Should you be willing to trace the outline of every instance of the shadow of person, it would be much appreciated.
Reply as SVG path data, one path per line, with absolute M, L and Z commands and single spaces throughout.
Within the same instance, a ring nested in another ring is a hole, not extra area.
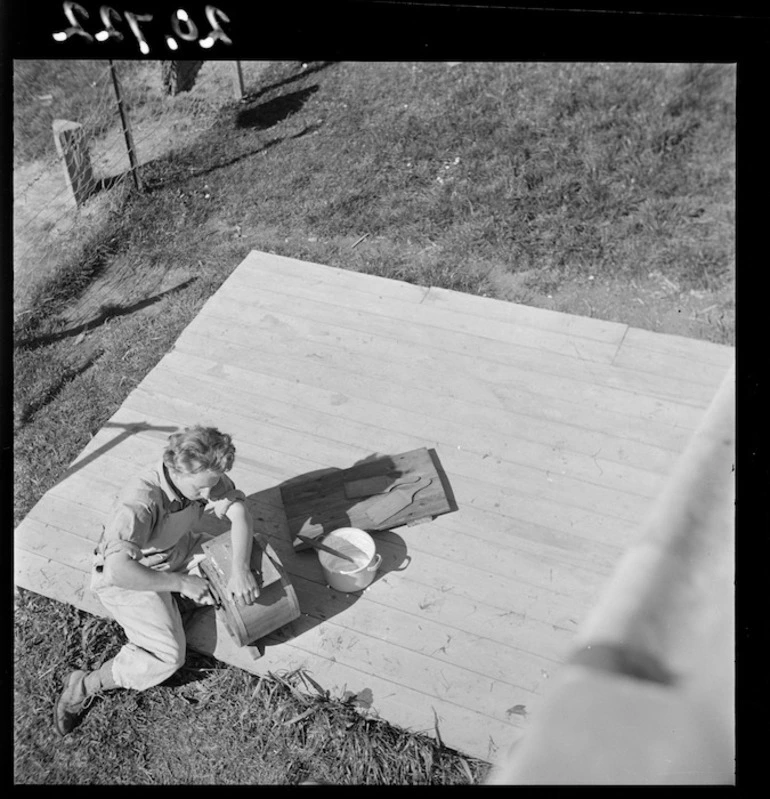
M 359 600 L 363 592 L 345 593 L 332 588 L 327 584 L 316 550 L 311 547 L 296 552 L 293 544 L 296 530 L 322 528 L 324 534 L 345 526 L 351 526 L 350 510 L 361 498 L 348 498 L 344 492 L 343 475 L 351 468 L 366 467 L 361 474 L 376 474 L 387 478 L 386 487 L 397 482 L 402 474 L 390 458 L 375 453 L 347 468 L 326 468 L 298 475 L 272 488 L 252 494 L 245 499 L 254 523 L 255 534 L 260 544 L 276 554 L 291 583 L 299 604 L 300 615 L 252 644 L 262 653 L 269 647 L 290 641 L 348 609 Z M 385 579 L 392 572 L 407 569 L 409 562 L 406 543 L 401 536 L 391 530 L 371 531 L 381 563 L 373 582 Z M 195 615 L 196 639 L 209 641 L 207 649 L 215 647 L 219 635 L 228 635 L 223 625 L 216 622 L 216 614 L 209 608 Z M 205 531 L 216 535 L 226 531 L 230 526 L 215 519 L 207 519 Z M 256 604 L 238 608 L 243 618 L 260 613 L 258 600 Z M 283 503 L 288 497 L 291 501 L 289 517 Z M 302 503 L 303 492 L 307 492 L 308 502 Z
M 256 106 L 242 109 L 238 112 L 235 122 L 235 127 L 241 129 L 265 130 L 270 128 L 298 112 L 312 95 L 319 90 L 318 85 L 313 85 L 266 101 Z
M 100 305 L 98 314 L 93 318 L 81 324 L 59 331 L 25 339 L 19 339 L 14 342 L 14 348 L 19 349 L 33 350 L 94 329 L 110 319 L 132 314 L 158 302 L 168 296 L 183 290 L 196 281 L 198 277 L 192 277 L 174 286 L 130 305 L 122 305 L 111 303 L 107 303 Z M 67 375 L 68 380 L 72 380 L 72 375 Z

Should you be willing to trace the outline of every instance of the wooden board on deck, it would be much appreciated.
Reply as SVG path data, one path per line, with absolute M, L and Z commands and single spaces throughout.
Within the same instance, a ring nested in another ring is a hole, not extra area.
M 15 531 L 16 584 L 99 615 L 104 611 L 88 588 L 89 559 L 112 501 L 128 475 L 157 460 L 171 431 L 195 422 L 214 425 L 234 436 L 238 454 L 231 476 L 244 493 L 256 525 L 280 557 L 297 592 L 302 616 L 264 640 L 264 656 L 257 660 L 233 645 L 210 611 L 203 611 L 188 630 L 189 645 L 257 675 L 301 668 L 335 696 L 371 690 L 374 710 L 393 724 L 434 735 L 436 721 L 445 744 L 489 761 L 523 735 L 549 680 L 569 653 L 575 630 L 597 598 L 733 360 L 732 348 L 440 289 L 424 287 L 253 251 L 207 302 L 176 343 L 91 440 L 62 479 L 43 496 Z M 383 562 L 375 582 L 361 594 L 342 595 L 326 586 L 315 551 L 293 548 L 294 488 L 348 475 L 351 482 L 374 475 L 352 471 L 389 453 L 434 450 L 445 474 L 457 508 L 417 527 L 396 526 L 373 533 Z
M 403 453 L 377 457 L 345 469 L 332 469 L 326 474 L 285 485 L 281 490 L 283 504 L 295 549 L 302 550 L 311 546 L 296 537 L 317 538 L 339 527 L 352 526 L 372 532 L 420 523 L 456 509 L 451 490 L 436 453 L 423 447 Z

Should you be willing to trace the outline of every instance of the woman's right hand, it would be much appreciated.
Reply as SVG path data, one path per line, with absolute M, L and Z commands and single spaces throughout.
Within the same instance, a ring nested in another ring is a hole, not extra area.
M 179 593 L 188 598 L 201 605 L 215 605 L 214 599 L 210 592 L 208 583 L 202 578 L 196 575 L 182 575 Z

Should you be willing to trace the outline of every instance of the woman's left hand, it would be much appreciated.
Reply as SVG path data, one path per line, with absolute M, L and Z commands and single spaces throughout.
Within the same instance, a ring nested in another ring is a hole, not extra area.
M 250 605 L 254 603 L 260 592 L 254 575 L 250 569 L 233 569 L 231 576 L 226 588 L 228 594 L 232 599 L 238 603 Z

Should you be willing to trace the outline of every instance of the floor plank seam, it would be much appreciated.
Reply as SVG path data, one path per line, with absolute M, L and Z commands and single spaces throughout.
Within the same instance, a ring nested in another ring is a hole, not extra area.
M 595 428 L 569 421 L 545 419 L 532 413 L 487 405 L 482 405 L 469 399 L 454 396 L 451 398 L 452 402 L 475 409 L 480 407 L 499 412 L 512 417 L 511 422 L 511 427 L 517 429 L 526 429 L 526 424 L 528 420 L 534 420 L 543 424 L 564 427 L 574 430 L 588 432 L 593 432 L 601 434 L 603 431 Z M 681 450 L 674 445 L 668 446 L 658 443 L 654 443 L 625 435 L 621 436 L 613 435 L 614 439 L 644 446 L 666 452 L 677 453 Z M 411 413 L 419 413 L 419 411 L 415 411 L 412 403 L 408 409 L 393 405 L 388 404 L 387 407 L 395 411 L 407 411 Z M 329 390 L 326 386 L 312 383 L 304 382 L 308 389 L 312 391 L 318 390 L 325 391 Z M 377 401 L 360 394 L 354 394 L 353 398 L 363 402 L 377 404 Z M 693 431 L 680 425 L 667 424 L 665 425 L 673 430 L 680 430 L 687 434 Z M 132 394 L 141 391 L 147 391 L 144 380 L 134 390 Z M 543 443 L 523 436 L 516 436 L 516 437 L 534 444 Z M 183 353 L 188 352 L 192 355 L 195 354 L 192 347 L 189 351 L 183 347 L 179 347 L 179 351 Z M 469 427 L 476 428 L 481 426 L 474 422 L 463 422 Z M 566 448 L 569 452 L 584 455 L 589 454 L 577 450 Z M 605 458 L 613 463 L 624 464 L 624 460 L 616 460 Z M 267 377 L 272 377 L 276 379 L 284 379 L 270 373 L 265 373 Z M 428 393 L 433 396 L 432 392 L 422 392 L 421 389 L 412 387 L 412 390 L 424 393 Z M 698 411 L 705 410 L 699 406 L 689 406 Z M 327 413 L 327 415 L 333 415 L 326 411 L 316 411 L 319 413 Z M 448 414 L 449 422 L 453 418 L 453 414 Z M 517 425 L 513 424 L 518 420 L 521 420 L 521 424 Z M 629 416 L 629 419 L 633 419 L 633 415 L 619 413 Z M 260 396 L 251 392 L 245 392 L 253 395 L 251 396 Z M 210 383 L 217 384 L 215 380 L 209 380 Z M 179 374 L 188 374 L 183 372 L 176 372 Z M 302 362 L 298 358 L 300 367 Z M 254 374 L 259 375 L 260 373 L 255 371 Z M 294 382 L 299 382 L 298 377 Z M 169 371 L 174 371 L 170 367 Z M 253 371 L 248 368 L 247 371 Z M 129 395 L 129 399 L 133 396 Z
M 529 590 L 544 592 L 566 600 L 570 598 L 570 594 L 561 592 L 541 582 L 535 582 L 501 572 L 489 571 L 486 567 L 467 564 L 469 570 L 493 576 Z M 66 536 L 72 536 L 91 551 L 98 541 L 98 537 L 90 537 L 72 529 L 63 527 L 55 521 L 47 521 L 32 516 L 31 523 L 58 531 Z M 423 555 L 455 563 L 455 558 L 445 557 L 435 552 L 427 545 L 421 548 L 418 543 L 410 542 L 410 550 Z M 260 530 L 274 545 L 285 546 L 289 540 L 287 536 Z M 406 576 L 405 579 L 423 587 L 427 590 L 433 590 L 433 586 L 413 576 Z M 606 579 L 606 574 L 586 568 L 585 571 L 591 573 L 598 583 Z M 25 539 L 21 538 L 20 542 L 15 542 L 15 547 L 29 551 L 37 551 L 27 548 Z M 89 573 L 90 563 L 79 564 L 76 569 Z M 483 605 L 504 610 L 505 608 L 486 601 L 480 601 Z M 292 571 L 297 576 L 307 579 L 300 572 Z M 571 564 L 561 561 L 561 565 L 567 568 Z M 578 604 L 584 605 L 581 599 Z M 618 558 L 622 550 L 618 550 Z M 55 562 L 63 562 L 59 558 Z M 509 547 L 515 552 L 515 547 Z
M 636 525 L 638 518 L 622 517 L 599 512 L 590 508 L 570 504 L 562 501 L 557 504 L 562 508 L 572 508 L 576 511 L 591 516 L 599 516 L 611 523 L 616 523 L 616 527 L 622 524 L 630 529 Z M 479 508 L 486 515 L 491 515 L 505 519 L 517 520 L 522 523 L 527 523 L 528 520 L 502 511 L 498 508 L 483 506 Z M 549 528 L 560 534 L 582 542 L 589 542 L 595 546 L 599 543 L 596 539 L 587 538 L 574 532 L 558 528 Z M 113 496 L 118 494 L 121 485 L 116 485 L 113 481 L 100 475 L 93 475 L 89 479 L 102 484 L 112 489 Z M 475 480 L 483 485 L 491 488 L 497 496 L 506 487 Z M 118 462 L 129 464 L 134 463 L 114 453 L 104 457 L 107 457 Z M 272 506 L 284 510 L 277 497 L 273 502 L 269 497 L 264 500 L 265 505 Z M 322 468 L 330 468 L 319 462 L 311 460 L 307 461 Z M 263 475 L 269 479 L 275 479 L 270 475 L 265 473 L 250 471 L 254 474 Z M 522 501 L 527 499 L 529 495 L 522 493 L 518 495 Z M 465 476 L 464 481 L 474 481 L 475 478 Z M 613 546 L 608 543 L 603 546 Z M 274 450 L 278 455 L 281 452 Z
M 535 690 L 478 671 L 460 663 L 435 658 L 430 655 L 402 645 L 394 644 L 399 649 L 417 656 L 421 659 L 432 660 L 440 664 L 445 665 L 474 677 L 482 677 L 513 689 L 520 690 L 532 695 L 538 695 Z M 378 643 L 393 644 L 391 640 L 369 633 L 347 628 L 329 619 L 323 622 L 327 625 L 345 631 L 350 632 L 365 639 L 369 639 Z M 296 642 L 296 646 L 300 646 L 301 635 L 280 643 Z M 547 658 L 543 658 L 548 664 L 553 663 L 560 666 L 560 661 L 553 661 Z M 340 662 L 336 655 L 332 656 L 320 656 L 331 660 L 331 657 L 335 657 L 335 662 Z M 468 706 L 454 702 L 459 708 Z M 442 696 L 442 701 L 453 701 Z M 409 686 L 414 690 L 421 690 L 413 686 Z M 345 665 L 351 665 L 342 660 Z M 360 669 L 359 665 L 352 667 Z
M 365 632 L 353 627 L 348 627 L 331 619 L 325 619 L 306 612 L 305 615 L 317 620 L 322 624 L 363 638 L 382 643 L 391 644 L 404 651 L 425 659 L 434 660 L 438 663 L 449 666 L 462 672 L 494 681 L 503 685 L 532 694 L 536 694 L 535 690 L 479 671 L 467 665 L 446 659 L 436 658 L 431 654 L 413 648 L 403 644 L 393 643 L 393 641 L 369 632 Z M 302 646 L 300 642 L 301 635 L 279 642 L 281 645 L 288 644 L 307 652 L 316 657 L 333 662 L 339 661 L 336 655 L 331 656 L 317 653 Z M 563 662 L 547 656 L 538 655 L 494 639 L 487 639 L 499 646 L 518 652 L 532 654 L 535 658 L 557 666 Z M 47 565 L 53 565 L 57 562 L 33 552 L 32 554 L 45 560 Z M 343 661 L 344 665 L 366 673 L 359 666 Z M 441 701 L 447 701 L 461 707 L 466 707 L 443 697 Z M 423 693 L 420 689 L 413 686 L 408 686 L 413 690 Z M 447 629 L 455 629 L 459 632 L 466 632 L 457 628 L 447 627 Z M 384 679 L 388 679 L 378 674 L 377 676 Z M 371 602 L 386 607 L 380 603 Z M 110 617 L 105 613 L 105 619 Z
M 346 310 L 360 314 L 362 319 L 373 316 L 380 318 L 384 323 L 411 324 L 418 324 L 438 333 L 457 332 L 467 337 L 502 344 L 516 341 L 515 331 L 507 338 L 491 335 L 485 335 L 481 332 L 462 330 L 457 331 L 444 325 L 432 324 L 428 321 L 417 319 L 411 319 L 407 320 L 374 311 L 364 311 L 345 305 L 336 304 L 319 299 L 314 301 L 313 305 L 326 305 L 329 309 Z M 537 343 L 517 343 L 516 346 L 537 352 L 545 352 L 564 357 L 572 357 L 557 349 L 550 349 Z M 243 294 L 235 289 L 228 287 L 234 293 L 229 296 L 224 291 L 219 298 L 219 302 L 226 301 L 243 304 Z M 345 330 L 350 330 L 360 332 L 367 332 L 358 325 L 323 322 L 325 324 L 333 324 Z M 607 367 L 611 365 L 610 356 L 600 359 L 591 359 L 592 363 Z M 290 297 L 275 289 L 267 288 L 263 290 L 279 297 Z M 596 345 L 602 345 L 609 350 L 611 345 L 591 339 L 585 339 L 590 343 Z M 215 306 L 205 310 L 207 315 L 216 315 Z M 560 333 L 552 333 L 553 336 L 559 336 L 567 341 L 571 339 Z M 499 322 L 500 325 L 516 326 L 509 322 Z M 532 328 L 533 332 L 539 331 L 549 333 L 539 328 Z M 408 308 L 419 307 L 420 303 L 414 305 L 410 304 Z M 589 360 L 585 356 L 581 356 L 581 360 Z
M 96 520 L 93 524 L 93 535 L 84 534 L 78 530 L 68 528 L 66 532 L 88 541 L 96 542 L 101 534 L 101 530 L 108 515 L 108 509 L 97 510 L 91 505 L 84 505 L 79 495 L 52 493 L 53 497 L 75 506 L 81 510 L 91 512 Z M 573 558 L 564 558 L 564 552 L 550 551 L 548 555 L 539 557 L 539 561 L 552 564 L 552 568 L 565 568 L 585 573 L 597 581 L 606 579 L 609 573 L 608 568 L 585 562 L 576 565 Z M 504 534 L 505 540 L 496 543 L 505 550 L 510 550 L 513 557 L 522 557 L 526 560 L 536 558 L 533 549 L 538 549 L 531 539 L 506 530 Z M 466 538 L 484 543 L 492 543 L 491 539 L 474 537 L 445 515 L 431 523 L 437 525 L 437 529 L 445 530 L 454 537 Z M 286 522 L 285 511 L 279 499 L 271 503 L 268 499 L 251 500 L 258 521 L 268 524 L 259 514 L 279 513 L 282 521 Z M 41 524 L 51 524 L 46 513 L 41 511 L 35 506 L 26 517 Z M 286 535 L 271 533 L 263 529 L 264 534 L 280 542 L 288 540 Z M 106 484 L 111 494 L 117 491 L 119 487 Z M 556 533 L 561 531 L 549 527 L 550 532 Z M 504 516 L 509 522 L 516 520 L 509 516 Z M 538 583 L 526 583 L 538 588 Z M 431 553 L 430 549 L 418 550 Z M 480 511 L 486 515 L 487 511 Z
M 213 367 L 218 364 L 227 369 L 241 369 L 254 375 L 263 374 L 274 379 L 288 382 L 288 372 L 284 377 L 270 372 L 259 372 L 246 363 L 242 365 L 230 362 L 216 362 L 209 356 L 200 354 L 200 349 L 194 340 L 201 337 L 193 333 L 190 341 L 179 341 L 168 356 L 181 355 L 208 363 Z M 564 388 L 550 389 L 547 394 L 542 390 L 534 391 L 527 385 L 523 384 L 523 380 L 515 383 L 515 390 L 524 395 L 528 395 L 532 401 L 545 399 L 560 402 Z M 463 372 L 477 385 L 485 387 L 496 397 L 495 389 L 499 387 L 499 383 L 481 376 Z M 660 402 L 660 397 L 609 385 L 605 387 L 614 392 L 620 392 L 637 397 Z M 301 365 L 306 364 L 307 356 L 280 354 L 284 362 L 293 361 Z M 339 363 L 333 363 L 329 366 L 332 370 L 357 374 L 356 369 Z M 690 414 L 693 404 L 684 400 L 674 400 L 669 398 L 665 401 L 670 405 L 687 408 Z M 673 422 L 657 422 L 675 430 L 690 430 L 692 425 L 684 425 Z M 634 420 L 637 414 L 615 409 L 608 412 Z M 402 365 L 400 361 L 387 359 L 387 363 L 395 369 Z M 231 343 L 231 346 L 248 351 L 245 345 Z M 577 378 L 569 378 L 566 382 L 585 383 Z M 548 378 L 559 379 L 556 375 L 546 374 Z M 413 381 L 409 380 L 405 385 L 410 387 Z M 180 371 L 174 367 L 168 367 L 175 371 Z M 360 397 L 362 401 L 373 401 Z M 189 375 L 189 370 L 181 373 Z M 328 392 L 328 388 L 318 387 Z M 597 383 L 588 383 L 593 387 Z M 498 407 L 490 405 L 494 410 Z M 507 410 L 500 406 L 499 410 Z
M 528 314 L 528 318 L 511 320 L 507 317 L 493 316 L 495 320 L 565 335 L 571 335 L 611 344 L 604 335 L 600 338 L 560 327 L 556 329 L 532 322 L 533 314 L 540 314 L 542 318 L 559 317 L 600 326 L 622 327 L 623 323 L 570 314 L 560 311 L 505 301 L 476 294 L 454 291 L 435 286 L 429 286 L 429 294 L 423 294 L 418 305 L 431 296 L 436 296 L 437 307 L 441 307 L 442 297 L 478 300 L 511 308 L 519 308 Z M 362 276 L 398 286 L 413 287 L 419 285 L 393 278 L 388 278 L 354 270 L 318 264 L 311 264 L 320 271 L 335 276 L 339 274 Z M 662 339 L 680 339 L 694 345 L 701 345 L 705 355 L 705 347 L 712 347 L 716 351 L 734 349 L 731 345 L 649 331 L 654 336 L 658 336 Z M 289 273 L 292 279 L 301 279 L 302 271 L 296 271 L 300 264 L 304 266 L 305 262 L 281 256 L 280 262 Z M 634 342 L 634 346 L 660 355 L 678 355 L 687 359 L 688 354 L 671 352 L 649 343 Z M 254 264 L 248 263 L 249 268 L 255 272 L 264 271 L 269 278 L 274 275 L 275 267 L 264 259 L 256 259 Z M 334 278 L 320 277 L 316 281 L 328 287 L 370 293 L 368 289 L 338 284 Z M 451 309 L 463 315 L 485 319 L 486 315 L 481 312 L 467 310 L 461 307 Z M 707 359 L 703 362 L 719 367 L 723 361 Z M 389 299 L 404 301 L 398 294 Z M 642 333 L 648 332 L 640 328 L 631 328 Z M 253 254 L 253 250 L 247 258 L 247 263 Z
M 614 366 L 621 349 L 628 333 L 630 326 L 626 325 L 622 336 L 620 341 L 617 346 L 616 350 L 610 362 L 610 366 Z
M 587 358 L 579 353 L 574 343 L 576 339 L 582 341 L 587 345 L 608 349 L 613 345 L 609 342 L 594 339 L 581 335 L 569 335 L 563 332 L 552 331 L 518 322 L 495 320 L 496 324 L 518 327 L 541 332 L 561 338 L 565 343 L 572 342 L 581 360 L 599 365 L 620 367 L 615 362 L 628 333 L 630 326 L 626 325 L 621 340 L 610 357 Z M 492 336 L 485 336 L 484 331 L 463 330 L 459 331 L 466 335 L 500 343 L 509 340 L 516 340 L 516 334 L 503 339 L 500 335 Z M 359 309 L 346 305 L 341 305 L 330 300 L 318 299 L 315 304 L 322 305 L 360 313 Z M 420 319 L 414 319 L 408 321 L 417 322 L 435 330 L 453 330 L 443 325 L 432 324 Z M 569 357 L 563 349 L 546 347 L 545 351 L 565 357 Z M 543 348 L 538 343 L 520 343 L 516 346 L 537 350 Z M 377 313 L 380 318 L 407 323 L 398 316 L 390 316 L 386 313 Z M 239 302 L 243 300 L 243 292 L 234 290 L 230 301 Z M 267 290 L 272 294 L 280 296 L 289 296 L 276 287 Z M 700 385 L 710 385 L 702 381 L 690 379 L 690 382 Z M 406 307 L 411 309 L 422 303 L 407 303 Z M 659 374 L 657 370 L 643 369 L 646 373 Z M 471 318 L 479 320 L 483 318 L 475 315 L 463 314 Z M 345 329 L 359 330 L 359 326 L 353 327 L 345 325 Z M 715 365 L 704 359 L 703 364 L 710 367 Z M 643 347 L 636 348 L 651 352 L 656 351 Z M 690 360 L 683 356 L 677 356 L 671 353 L 671 357 L 680 357 Z M 632 371 L 636 372 L 641 369 L 637 366 Z M 215 313 L 216 308 L 208 309 Z
M 481 481 L 469 474 L 461 474 L 455 471 L 456 475 L 467 481 L 477 480 L 487 486 L 494 492 L 499 493 L 510 489 L 509 483 L 493 482 L 486 480 Z M 599 515 L 622 524 L 634 524 L 638 518 L 635 514 L 619 515 L 615 513 L 604 512 Z M 598 513 L 594 508 L 577 505 L 565 499 L 559 499 L 558 507 L 573 508 L 577 511 L 587 513 Z M 315 435 L 316 439 L 338 445 L 347 444 L 339 439 L 320 435 Z M 571 477 L 570 479 L 582 484 L 605 488 L 601 483 L 597 483 L 578 477 Z M 358 445 L 350 445 L 364 457 L 371 454 L 371 448 Z M 511 495 L 525 500 L 531 497 L 531 493 L 514 490 Z M 276 427 L 289 431 L 304 433 L 278 423 L 271 423 Z M 318 461 L 310 461 L 320 468 L 329 468 L 328 464 L 324 464 Z M 630 497 L 637 497 L 638 495 L 613 489 L 613 493 L 618 494 L 626 493 Z M 262 448 L 278 454 L 282 454 L 280 450 L 276 450 L 262 444 Z M 255 441 L 243 437 L 241 439 L 256 446 L 260 443 Z M 246 418 L 242 414 L 230 413 L 234 417 Z M 647 497 L 639 496 L 639 500 L 647 500 Z M 549 498 L 545 496 L 539 498 L 545 501 Z M 415 438 L 415 443 L 419 440 Z
M 476 319 L 492 319 L 498 322 L 515 325 L 561 335 L 571 335 L 600 343 L 611 344 L 605 337 L 596 337 L 572 330 L 564 330 L 560 327 L 554 328 L 532 321 L 532 314 L 540 314 L 544 319 L 553 317 L 590 322 L 597 326 L 602 324 L 620 326 L 621 323 L 599 320 L 563 312 L 510 302 L 467 292 L 460 292 L 435 286 L 425 286 L 401 280 L 336 267 L 316 265 L 322 269 L 375 278 L 393 285 L 424 288 L 428 290 L 416 304 L 396 295 L 388 296 L 388 300 L 414 305 L 423 304 L 429 296 L 436 297 L 436 309 L 440 311 L 448 310 Z M 455 307 L 445 308 L 440 294 L 436 292 L 443 292 L 452 299 L 457 296 L 463 299 L 467 297 L 498 304 L 507 308 L 521 309 L 530 316 L 524 319 L 511 319 L 496 315 L 490 317 L 478 312 Z M 367 295 L 376 296 L 375 292 L 346 285 L 340 286 L 336 285 L 333 279 L 317 278 L 316 283 L 332 289 L 344 289 Z M 264 264 L 253 264 L 249 273 L 256 275 L 261 271 L 266 273 L 265 277 L 270 278 L 274 277 L 274 270 Z M 291 274 L 291 279 L 303 282 L 299 274 Z M 259 279 L 264 280 L 263 276 L 259 274 Z
M 559 471 L 555 468 L 542 468 L 534 466 L 528 461 L 515 460 L 504 454 L 490 453 L 486 447 L 476 450 L 464 443 L 462 451 L 478 456 L 483 460 L 487 457 L 493 457 L 500 464 L 504 463 L 533 472 L 533 476 L 539 477 L 544 475 L 548 480 L 548 475 L 552 473 L 591 485 L 606 487 L 605 481 L 590 480 L 583 470 L 574 469 L 569 472 Z M 598 458 L 598 452 L 590 453 L 561 446 L 560 450 L 571 454 L 581 459 L 591 460 L 598 469 L 599 460 L 606 464 L 613 464 L 660 476 L 667 473 L 629 464 L 623 459 L 618 460 L 608 457 Z M 449 449 L 457 446 L 454 441 L 433 437 L 429 439 L 409 432 L 400 434 L 423 442 L 430 441 L 436 448 Z M 338 417 L 333 411 L 298 405 L 293 402 L 286 402 L 284 407 L 293 407 L 300 411 L 311 410 L 314 415 L 328 416 L 334 420 Z M 289 424 L 289 420 L 284 420 L 271 416 L 268 423 L 284 429 L 294 431 L 301 434 L 306 433 L 302 429 Z M 637 439 L 616 436 L 614 440 L 647 446 L 665 452 L 677 453 L 676 449 L 665 449 Z M 515 435 L 511 438 L 514 449 L 517 441 L 526 442 L 544 449 L 553 449 L 550 445 L 541 441 L 530 439 L 519 435 Z M 393 431 L 389 428 L 366 421 L 357 420 L 356 424 L 362 425 L 374 431 L 382 431 L 385 437 Z M 628 487 L 611 489 L 624 494 L 646 500 L 651 496 L 647 493 L 640 493 Z M 136 390 L 150 397 L 155 394 L 173 398 L 159 389 L 140 387 Z M 247 391 L 248 395 L 257 399 L 261 398 L 274 403 L 273 398 Z M 208 380 L 204 378 L 199 378 L 204 382 L 214 386 L 218 384 L 216 380 Z M 589 431 L 592 429 L 573 424 L 577 429 Z M 321 436 L 327 440 L 339 442 L 339 439 Z M 570 425 L 570 422 L 559 422 L 564 425 Z M 186 373 L 176 372 L 188 378 Z M 409 413 L 420 414 L 416 410 Z M 429 419 L 434 418 L 426 414 Z M 280 424 L 283 420 L 287 424 Z
M 705 408 L 710 400 L 705 399 L 685 399 L 670 392 L 657 390 L 652 393 L 631 387 L 614 385 L 615 378 L 611 371 L 600 377 L 588 365 L 601 369 L 612 369 L 612 362 L 586 359 L 575 349 L 577 354 L 573 355 L 547 350 L 549 357 L 565 358 L 575 363 L 585 364 L 585 374 L 569 376 L 568 381 L 604 388 L 637 397 L 644 397 L 699 408 Z M 427 350 L 435 349 L 445 354 L 470 358 L 471 354 L 454 349 L 423 344 L 422 348 Z M 186 330 L 174 345 L 174 349 L 187 351 L 185 335 L 201 337 L 195 330 Z M 210 310 L 206 316 L 231 324 L 233 320 L 223 311 Z M 492 364 L 512 366 L 511 360 L 485 354 L 484 360 Z M 709 388 L 708 384 L 682 378 L 677 382 L 691 386 L 698 391 Z M 556 368 L 545 368 L 541 366 L 539 372 L 550 378 L 558 379 L 562 376 Z M 393 343 L 403 346 L 417 346 L 416 343 L 377 333 L 379 338 L 389 338 Z M 356 327 L 349 327 L 337 324 L 324 323 L 331 327 L 337 327 L 342 331 L 349 331 L 366 334 L 366 331 Z M 617 365 L 614 369 L 636 376 L 643 370 Z M 214 335 L 217 340 L 227 341 L 237 348 L 248 349 L 245 345 L 229 342 L 226 335 Z M 530 364 L 516 365 L 514 362 L 513 367 L 522 370 L 530 368 Z M 643 374 L 659 376 L 656 372 L 644 371 Z M 294 360 L 303 360 L 302 356 L 294 356 Z M 398 365 L 398 361 L 388 360 L 394 365 Z M 538 351 L 537 346 L 528 348 Z M 283 314 L 289 318 L 295 318 L 288 314 Z M 190 347 L 195 348 L 191 342 Z M 338 364 L 335 368 L 341 368 Z
M 494 638 L 440 621 L 435 621 L 434 624 L 444 630 L 454 631 L 460 640 L 465 636 L 481 639 L 497 647 L 557 665 L 561 664 L 569 653 L 569 647 L 565 645 L 563 658 L 554 657 L 515 645 L 499 638 Z M 319 623 L 313 626 L 332 625 L 356 635 L 361 635 L 396 646 L 401 649 L 448 664 L 460 667 L 487 677 L 491 676 L 450 660 L 432 657 L 435 653 L 422 652 L 402 643 L 396 643 L 388 638 L 384 638 L 364 632 L 357 627 L 333 621 L 329 618 L 304 609 L 301 614 Z M 21 550 L 27 553 L 46 561 L 46 565 L 64 566 L 83 575 L 84 589 L 94 600 L 93 606 L 99 609 L 98 600 L 85 583 L 90 575 L 90 570 L 84 571 L 79 567 L 49 558 L 33 550 Z M 531 615 L 522 614 L 526 620 L 572 637 L 576 631 L 574 630 Z M 423 617 L 411 611 L 369 598 L 361 598 L 360 601 L 421 620 L 426 621 Z M 291 573 L 293 578 L 309 582 L 324 588 L 325 583 L 310 580 L 302 575 Z M 485 607 L 493 610 L 498 609 L 505 610 L 497 606 L 485 604 Z M 289 640 L 298 641 L 302 633 Z M 508 611 L 497 615 L 502 616 L 515 611 Z M 103 616 L 110 617 L 105 610 Z M 585 612 L 589 609 L 583 608 Z
M 646 502 L 655 497 L 653 493 L 639 493 L 624 487 L 610 486 L 598 477 L 576 470 L 542 469 L 527 462 L 517 461 L 503 455 L 495 455 L 497 465 L 503 467 L 498 475 L 480 479 L 477 472 L 471 474 L 467 471 L 475 460 L 483 461 L 490 453 L 465 449 L 460 452 L 470 453 L 470 458 L 462 471 L 455 465 L 450 467 L 453 474 L 463 480 L 471 480 L 482 483 L 497 491 L 509 489 L 512 480 L 542 484 L 542 490 L 546 489 L 544 482 L 553 482 L 549 475 L 554 474 L 564 490 L 565 486 L 584 486 L 593 490 L 603 491 L 637 502 Z M 332 449 L 338 446 L 350 446 L 355 453 L 368 456 L 374 451 L 381 453 L 380 449 L 362 444 L 350 445 L 338 436 L 314 434 L 293 426 L 286 420 L 269 419 L 262 422 L 262 429 L 268 428 L 284 431 L 322 443 L 328 443 Z M 409 445 L 406 449 L 428 446 L 439 455 L 450 453 L 454 445 L 435 439 L 429 440 L 413 435 L 404 437 Z M 243 444 L 267 454 L 282 455 L 283 451 L 245 434 L 240 437 Z M 318 468 L 336 468 L 331 462 L 305 456 L 297 456 Z M 603 513 L 604 516 L 622 521 L 635 521 L 636 514 Z M 601 459 L 605 464 L 628 465 L 625 461 L 606 457 Z M 669 471 L 651 472 L 658 483 Z M 566 501 L 557 503 L 585 510 L 591 509 Z M 238 420 L 246 417 L 239 413 L 231 411 L 228 415 Z M 519 474 L 503 475 L 508 467 Z M 517 493 L 522 496 L 532 497 L 531 493 Z M 574 454 L 589 456 L 581 452 L 574 452 Z M 385 429 L 371 426 L 372 430 Z M 562 446 L 561 451 L 571 451 Z M 157 395 L 151 393 L 148 398 Z M 639 471 L 651 471 L 639 468 Z

